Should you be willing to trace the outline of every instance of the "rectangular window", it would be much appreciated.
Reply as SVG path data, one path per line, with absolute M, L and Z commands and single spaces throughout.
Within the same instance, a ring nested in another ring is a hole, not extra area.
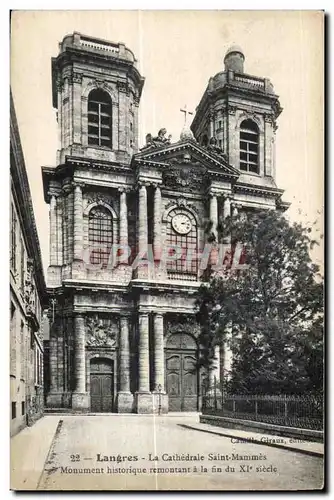
M 22 401 L 21 404 L 21 414 L 24 415 L 25 415 L 25 401 Z
M 13 203 L 11 205 L 11 258 L 11 267 L 14 272 L 16 272 L 16 240 L 17 224 L 17 220 L 15 211 Z
M 14 419 L 16 418 L 16 402 L 12 402 L 11 405 L 11 418 Z

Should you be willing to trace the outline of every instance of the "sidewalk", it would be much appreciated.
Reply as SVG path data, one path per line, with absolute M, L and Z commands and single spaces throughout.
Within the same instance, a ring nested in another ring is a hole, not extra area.
M 17 489 L 24 490 L 34 490 L 36 489 L 46 461 L 56 430 L 60 417 L 58 416 L 48 416 L 40 419 L 31 427 L 27 427 L 10 439 L 10 487 L 13 491 Z
M 233 439 L 234 443 L 239 442 L 236 440 L 244 441 L 248 441 L 253 444 L 257 444 L 279 448 L 301 453 L 307 455 L 323 457 L 324 453 L 324 444 L 322 443 L 309 441 L 286 437 L 253 432 L 234 429 L 224 428 L 202 423 L 192 424 L 191 425 L 185 424 L 180 424 L 182 427 L 216 435 Z

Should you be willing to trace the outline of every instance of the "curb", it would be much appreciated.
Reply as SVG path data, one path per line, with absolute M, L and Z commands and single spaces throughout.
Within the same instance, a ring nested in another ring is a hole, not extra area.
M 292 446 L 287 446 L 287 445 L 269 442 L 263 442 L 258 439 L 254 438 L 241 438 L 236 434 L 234 435 L 216 431 L 212 430 L 202 429 L 185 424 L 177 424 L 181 427 L 189 429 L 216 435 L 224 437 L 237 439 L 241 439 L 246 442 L 250 442 L 254 444 L 273 447 L 307 455 L 324 458 L 324 453 L 319 452 L 310 450 L 303 450 L 299 448 L 296 448 Z
M 41 487 L 42 479 L 45 472 L 46 476 L 43 481 L 45 483 L 48 479 L 51 473 L 54 472 L 54 469 L 50 469 L 46 468 L 47 465 L 52 463 L 53 453 L 55 447 L 56 441 L 60 433 L 63 424 L 63 420 L 61 419 L 60 418 L 57 425 L 56 430 L 52 439 L 50 447 L 45 461 L 43 469 L 40 476 L 36 487 L 36 491 L 42 489 Z

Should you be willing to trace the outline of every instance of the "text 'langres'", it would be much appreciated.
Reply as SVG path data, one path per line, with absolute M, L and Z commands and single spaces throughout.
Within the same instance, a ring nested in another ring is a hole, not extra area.
M 202 461 L 206 460 L 211 461 L 230 461 L 228 460 L 237 461 L 266 460 L 267 456 L 261 453 L 254 455 L 242 455 L 233 453 L 229 455 L 229 454 L 210 453 L 206 456 L 199 454 L 200 453 L 193 455 L 188 453 L 178 454 L 174 454 L 164 453 L 160 456 L 150 453 L 148 453 L 148 461 L 169 461 L 173 462 L 184 461 Z M 121 463 L 127 461 L 138 461 L 139 457 L 136 455 L 104 455 L 97 453 L 97 462 L 112 462 Z M 143 461 L 146 458 L 142 457 Z

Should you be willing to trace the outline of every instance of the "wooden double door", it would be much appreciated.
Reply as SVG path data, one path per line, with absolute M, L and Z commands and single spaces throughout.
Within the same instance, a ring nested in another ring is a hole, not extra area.
M 169 398 L 169 411 L 198 411 L 198 374 L 196 366 L 197 362 L 197 346 L 195 341 L 190 335 L 184 334 L 175 334 L 168 340 L 165 354 L 166 356 L 166 388 Z
M 112 360 L 96 359 L 92 359 L 90 365 L 90 386 L 91 408 L 91 412 L 113 412 L 114 408 L 114 364 Z

